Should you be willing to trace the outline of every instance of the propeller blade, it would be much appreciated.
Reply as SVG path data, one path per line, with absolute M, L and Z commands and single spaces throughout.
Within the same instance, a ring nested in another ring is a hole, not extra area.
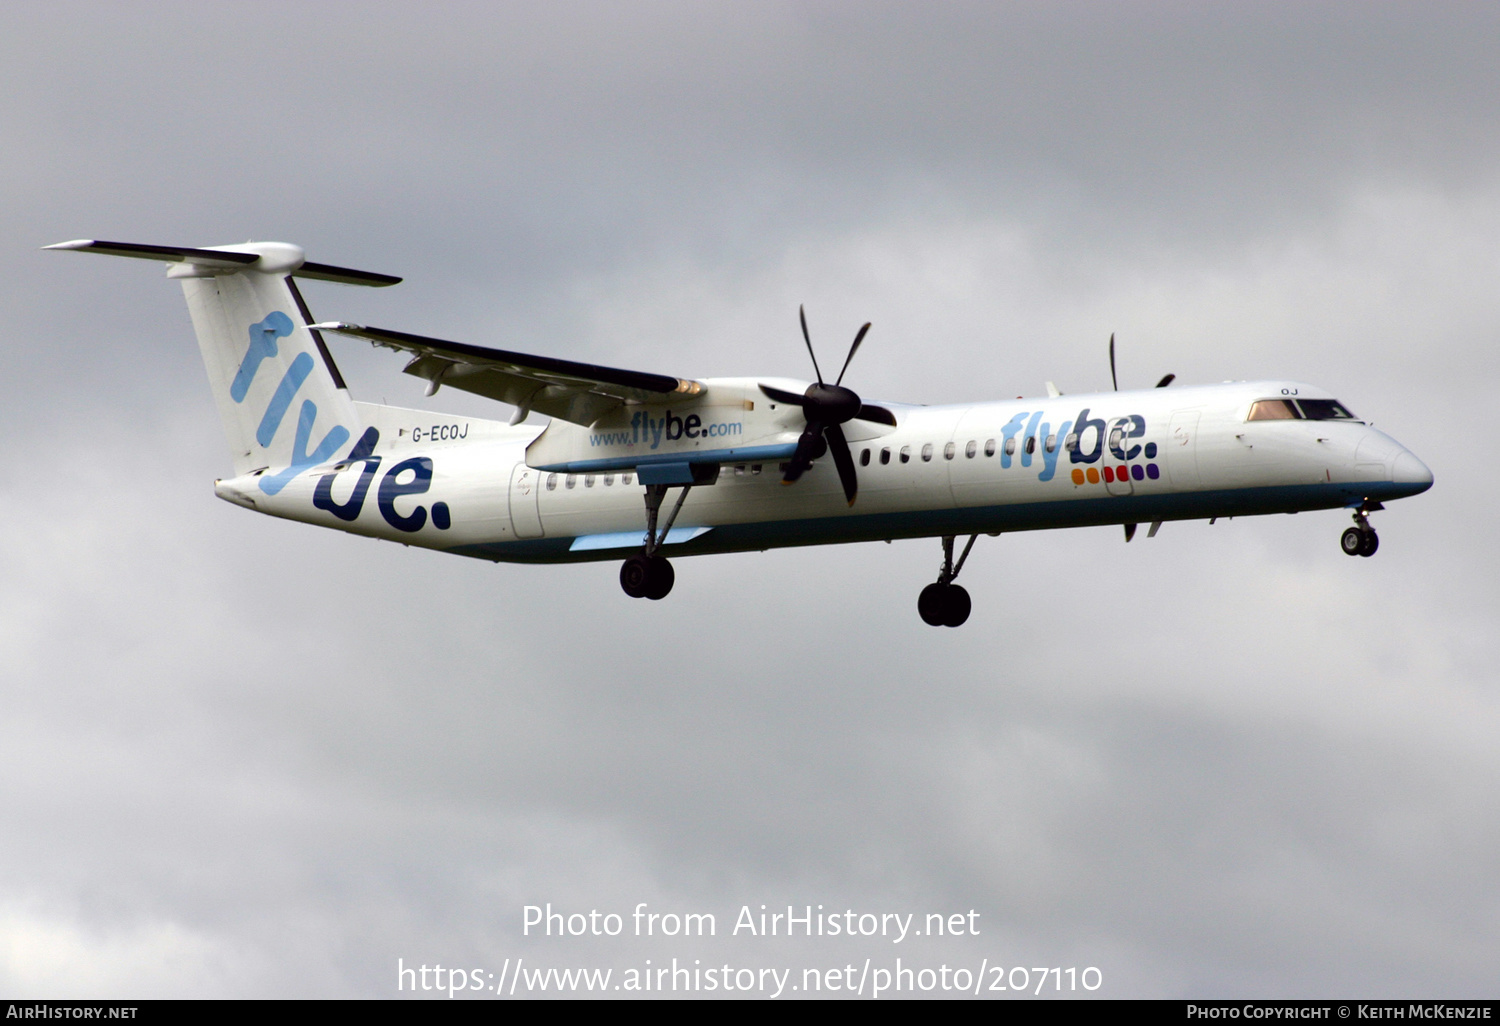
M 849 506 L 853 507 L 858 491 L 857 476 L 853 459 L 846 439 L 840 426 L 836 424 L 829 424 L 824 433 L 839 476 Z
M 849 352 L 844 365 L 836 382 L 836 386 L 841 385 L 842 378 L 847 370 L 849 365 L 871 326 L 867 321 L 859 330 Z
M 1160 388 L 1164 388 L 1170 385 L 1175 379 L 1176 374 L 1169 373 L 1160 380 L 1155 387 Z
M 1136 532 L 1138 524 L 1132 523 L 1127 523 L 1124 526 L 1125 539 L 1128 544 L 1132 540 Z
M 788 465 L 782 480 L 783 486 L 794 483 L 809 469 L 814 458 L 813 451 L 821 437 L 820 425 L 809 424 L 800 437 L 792 458 Z
M 803 335 L 811 358 L 814 365 L 818 383 L 823 385 L 823 380 L 821 376 L 821 372 L 818 366 L 811 342 L 805 315 L 805 307 L 799 305 L 799 316 Z
M 760 383 L 759 387 L 772 401 L 800 407 L 805 406 L 805 396 L 789 392 Z
M 1115 335 L 1113 332 L 1110 337 L 1109 346 L 1109 356 L 1112 381 L 1115 391 L 1119 391 L 1116 373 L 1115 342 Z
M 857 419 L 883 424 L 893 427 L 897 426 L 896 416 L 889 410 L 883 407 L 869 404 L 862 404 L 856 416 Z

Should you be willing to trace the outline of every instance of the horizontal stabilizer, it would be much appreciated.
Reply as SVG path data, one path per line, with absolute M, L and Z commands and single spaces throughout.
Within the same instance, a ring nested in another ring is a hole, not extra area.
M 399 283 L 403 279 L 394 276 L 305 261 L 301 248 L 282 243 L 248 243 L 238 246 L 199 248 L 165 246 L 95 240 L 74 240 L 44 247 L 49 250 L 68 250 L 192 265 L 209 271 L 246 269 L 356 285 L 383 287 Z
M 345 284 L 384 287 L 400 283 L 404 279 L 395 276 L 340 267 L 307 261 L 292 273 L 295 277 L 330 281 Z
M 48 250 L 70 250 L 169 262 L 191 262 L 210 267 L 232 268 L 254 263 L 261 259 L 258 253 L 223 251 L 206 249 L 114 242 L 98 240 L 74 240 L 44 247 Z

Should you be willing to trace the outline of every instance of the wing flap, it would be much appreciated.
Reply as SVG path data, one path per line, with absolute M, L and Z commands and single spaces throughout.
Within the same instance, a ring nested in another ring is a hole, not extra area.
M 433 387 L 448 386 L 517 406 L 521 412 L 533 411 L 586 426 L 627 402 L 658 402 L 671 395 L 694 396 L 703 390 L 699 382 L 669 376 L 602 366 L 538 355 L 512 352 L 395 331 L 340 322 L 314 325 L 319 329 L 363 338 L 376 344 L 413 354 L 404 371 L 433 383 Z

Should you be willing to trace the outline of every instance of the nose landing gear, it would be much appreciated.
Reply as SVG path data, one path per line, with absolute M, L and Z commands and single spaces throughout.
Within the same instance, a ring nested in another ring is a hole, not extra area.
M 1384 508 L 1380 504 L 1366 502 L 1352 512 L 1356 526 L 1346 529 L 1341 536 L 1340 544 L 1343 552 L 1350 556 L 1373 556 L 1379 547 L 1378 535 L 1368 521 L 1367 513 Z
M 965 623 L 971 612 L 972 602 L 966 589 L 953 583 L 977 539 L 977 533 L 969 538 L 956 564 L 953 559 L 954 536 L 943 536 L 942 541 L 944 556 L 943 567 L 936 582 L 925 586 L 919 595 L 918 606 L 919 615 L 926 624 L 933 626 L 957 627 Z

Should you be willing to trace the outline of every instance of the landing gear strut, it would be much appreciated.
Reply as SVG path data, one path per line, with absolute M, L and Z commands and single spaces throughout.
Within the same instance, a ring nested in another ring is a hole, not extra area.
M 970 597 L 966 589 L 953 583 L 977 539 L 977 533 L 969 538 L 956 564 L 953 559 L 955 536 L 943 536 L 942 541 L 944 556 L 943 567 L 936 582 L 925 587 L 919 595 L 918 610 L 923 621 L 932 626 L 959 627 L 968 619 L 972 605 Z
M 646 484 L 647 527 L 644 552 L 628 558 L 620 569 L 620 581 L 622 589 L 630 597 L 660 600 L 670 592 L 675 581 L 675 573 L 669 561 L 657 553 L 693 485 L 684 486 L 662 529 L 657 531 L 658 512 L 669 487 L 663 484 Z
M 1340 542 L 1342 551 L 1349 556 L 1373 556 L 1379 547 L 1378 535 L 1368 521 L 1367 514 L 1383 508 L 1381 504 L 1367 502 L 1353 511 L 1353 516 L 1356 526 L 1348 529 L 1342 534 Z

